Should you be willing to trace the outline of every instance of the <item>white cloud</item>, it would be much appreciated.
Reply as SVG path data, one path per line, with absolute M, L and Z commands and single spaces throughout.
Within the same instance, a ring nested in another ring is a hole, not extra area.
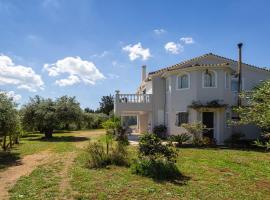
M 73 85 L 80 82 L 80 79 L 77 77 L 79 76 L 71 75 L 69 76 L 67 77 L 69 78 L 57 80 L 56 81 L 55 83 L 60 86 L 63 87 L 61 86 L 66 86 Z
M 154 33 L 157 35 L 161 35 L 167 32 L 165 29 L 154 29 Z
M 172 42 L 167 42 L 169 43 L 166 43 L 164 47 L 166 51 L 171 53 L 174 54 L 178 54 L 183 51 L 183 46 L 180 44 Z
M 25 89 L 32 92 L 35 92 L 40 89 L 43 89 L 44 83 L 42 80 L 41 76 L 35 73 L 35 72 L 32 68 L 20 65 L 15 65 L 10 57 L 4 55 L 0 55 L 0 85 L 15 85 L 20 89 Z
M 59 60 L 55 63 L 51 64 L 45 64 L 44 67 L 45 70 L 48 71 L 49 76 L 54 76 L 52 77 L 58 76 L 61 74 L 68 74 L 68 77 L 63 79 L 58 80 L 57 79 L 55 83 L 60 86 L 66 86 L 73 85 L 77 83 L 84 82 L 82 83 L 93 85 L 99 80 L 105 79 L 105 77 L 98 69 L 93 62 L 87 61 L 88 60 L 83 60 L 79 57 L 66 57 L 66 58 Z
M 179 40 L 182 41 L 186 44 L 191 44 L 195 43 L 195 42 L 192 37 L 183 37 Z
M 129 53 L 129 57 L 131 61 L 135 60 L 139 58 L 143 59 L 141 60 L 146 60 L 151 57 L 150 50 L 148 48 L 146 49 L 143 48 L 140 42 L 136 44 L 132 46 L 133 45 L 128 45 L 122 48 L 125 51 Z
M 7 91 L 9 92 L 4 91 L 0 91 L 0 94 L 7 94 L 5 95 L 9 98 L 11 98 L 16 102 L 17 102 L 23 97 L 21 95 L 17 94 L 13 91 Z

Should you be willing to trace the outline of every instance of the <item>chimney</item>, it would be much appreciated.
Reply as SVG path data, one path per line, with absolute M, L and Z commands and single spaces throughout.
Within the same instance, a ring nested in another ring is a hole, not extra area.
M 146 65 L 144 65 L 142 66 L 141 75 L 141 81 L 143 82 L 145 80 L 146 76 Z
M 238 106 L 241 106 L 241 99 L 240 94 L 242 91 L 242 49 L 243 43 L 239 43 L 237 44 L 238 48 L 238 54 L 239 52 L 238 62 L 238 74 L 237 72 L 238 76 Z

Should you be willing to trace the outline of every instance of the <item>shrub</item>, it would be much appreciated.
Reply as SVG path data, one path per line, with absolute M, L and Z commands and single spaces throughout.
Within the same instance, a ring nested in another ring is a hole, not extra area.
M 107 166 L 109 164 L 110 164 L 109 158 L 105 151 L 103 146 L 102 143 L 98 142 L 90 142 L 87 148 L 87 152 L 88 152 L 90 157 L 87 164 L 91 168 L 99 168 Z
M 265 148 L 266 151 L 269 151 L 270 149 L 270 133 L 264 133 L 261 137 L 254 142 L 254 144 L 255 146 Z
M 158 136 L 158 137 L 162 139 L 166 139 L 167 135 L 167 127 L 163 125 L 157 125 L 159 126 L 155 126 L 153 129 L 153 133 Z
M 176 152 L 171 146 L 167 145 L 162 145 L 160 138 L 159 138 L 154 134 L 145 133 L 140 139 L 139 144 L 139 158 L 146 158 L 151 160 L 155 160 L 160 158 L 164 159 L 168 161 L 175 161 L 177 154 Z
M 269 151 L 270 149 L 270 140 L 268 141 L 263 141 L 257 140 L 253 143 L 258 147 L 266 148 L 264 149 L 267 151 Z
M 184 124 L 180 125 L 187 130 L 187 132 L 191 134 L 192 135 L 193 143 L 193 144 L 197 146 L 201 146 L 203 143 L 203 134 L 202 134 L 204 129 L 207 127 L 200 122 L 193 122 L 195 123 Z
M 87 165 L 90 168 L 100 168 L 105 167 L 109 165 L 125 166 L 128 165 L 128 154 L 126 148 L 126 146 L 121 143 L 117 143 L 113 146 L 105 148 L 104 147 L 103 143 L 99 142 L 90 142 L 87 148 L 87 152 L 88 152 L 90 157 L 89 157 Z
M 133 162 L 131 166 L 131 172 L 133 173 L 158 179 L 167 179 L 176 178 L 180 173 L 175 164 L 177 155 L 177 153 L 173 147 L 168 145 L 162 145 L 160 138 L 153 134 L 147 133 L 141 137 L 139 143 L 139 152 L 138 159 Z
M 171 162 L 169 162 L 162 160 L 153 161 L 148 159 L 145 159 L 141 160 L 136 160 L 132 163 L 131 168 L 131 172 L 135 174 L 140 174 L 138 175 L 146 176 L 152 178 L 161 180 L 168 179 L 174 179 L 180 176 L 181 174 L 179 170 L 175 164 Z
M 84 111 L 82 120 L 81 124 L 81 128 L 82 127 L 85 129 L 92 129 L 103 128 L 102 125 L 102 123 L 106 121 L 109 117 L 105 114 L 101 113 L 89 113 L 85 112 Z
M 125 166 L 129 165 L 128 160 L 128 153 L 126 147 L 126 145 L 120 142 L 117 142 L 115 146 L 112 150 L 112 152 L 110 156 L 111 158 L 111 164 L 113 164 L 119 166 Z
M 175 135 L 170 136 L 170 141 L 174 142 L 178 142 L 177 143 L 178 148 L 180 146 L 184 143 L 189 141 L 191 139 L 191 135 L 187 133 L 181 133 L 183 134 Z

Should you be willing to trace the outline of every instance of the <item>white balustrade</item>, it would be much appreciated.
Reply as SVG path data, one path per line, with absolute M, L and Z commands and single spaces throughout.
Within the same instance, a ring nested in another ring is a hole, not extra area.
M 151 103 L 151 94 L 117 94 L 119 95 L 118 98 L 118 103 Z

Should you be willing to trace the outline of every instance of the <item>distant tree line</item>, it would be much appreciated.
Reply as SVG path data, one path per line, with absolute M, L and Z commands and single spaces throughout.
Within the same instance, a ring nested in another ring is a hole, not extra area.
M 38 95 L 34 97 L 30 98 L 28 102 L 18 109 L 17 105 L 12 98 L 8 97 L 6 93 L 2 92 L 0 95 L 0 144 L 3 150 L 7 150 L 12 148 L 13 144 L 18 143 L 20 135 L 24 133 L 38 131 L 44 134 L 45 138 L 52 138 L 55 130 L 68 130 L 91 129 L 102 128 L 102 123 L 107 120 L 112 113 L 113 109 L 113 96 L 111 95 L 101 97 L 100 108 L 95 110 L 88 108 L 82 109 L 79 102 L 77 101 L 75 97 L 63 96 L 54 100 L 50 98 L 44 98 Z

